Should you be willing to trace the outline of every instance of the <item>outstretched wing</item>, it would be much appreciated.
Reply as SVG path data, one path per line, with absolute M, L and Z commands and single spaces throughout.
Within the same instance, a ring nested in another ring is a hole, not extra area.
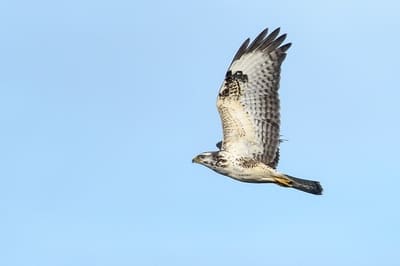
M 279 136 L 280 126 L 279 97 L 278 93 L 280 76 L 280 67 L 291 44 L 281 45 L 286 38 L 286 34 L 279 36 L 279 28 L 268 34 L 268 28 L 261 32 L 253 42 L 248 39 L 243 43 L 237 52 L 226 74 L 224 82 L 220 89 L 217 101 L 217 106 L 222 121 L 223 137 L 222 149 L 240 156 L 253 158 L 275 168 L 279 159 Z

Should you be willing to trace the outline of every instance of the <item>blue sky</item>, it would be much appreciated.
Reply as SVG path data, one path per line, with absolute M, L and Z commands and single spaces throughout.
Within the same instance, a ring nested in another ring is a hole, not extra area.
M 256 265 L 396 265 L 400 264 L 399 201 L 399 117 L 400 21 L 397 1 L 198 1 L 74 1 L 3 1 L 0 5 L 0 83 L 0 265 L 52 265 Z M 221 136 L 221 127 L 215 105 L 216 95 L 232 56 L 245 38 L 254 37 L 265 27 L 275 28 L 279 25 L 293 44 L 283 65 L 281 82 L 282 134 L 287 141 L 282 144 L 279 169 L 291 175 L 321 181 L 326 193 L 319 197 L 275 186 L 239 183 L 191 162 L 193 155 L 212 149 Z

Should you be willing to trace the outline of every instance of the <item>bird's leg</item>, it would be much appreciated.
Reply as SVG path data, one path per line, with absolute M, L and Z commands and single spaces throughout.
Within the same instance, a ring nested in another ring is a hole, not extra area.
M 292 187 L 293 181 L 290 179 L 286 177 L 282 176 L 274 176 L 274 179 L 275 183 L 281 186 L 286 187 Z

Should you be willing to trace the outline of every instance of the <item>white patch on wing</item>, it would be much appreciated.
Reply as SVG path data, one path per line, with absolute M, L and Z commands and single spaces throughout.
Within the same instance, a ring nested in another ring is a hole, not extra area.
M 275 168 L 278 161 L 279 137 L 280 124 L 279 101 L 279 97 L 278 93 L 280 74 L 280 66 L 285 57 L 290 44 L 281 45 L 285 38 L 285 34 L 278 37 L 279 30 L 276 30 L 266 37 L 266 29 L 251 44 L 247 41 L 242 45 L 231 64 L 224 82 L 219 92 L 217 104 L 223 126 L 224 139 L 223 140 L 223 149 L 234 153 L 238 156 L 246 156 L 263 162 L 271 167 Z M 247 78 L 241 79 L 242 75 Z

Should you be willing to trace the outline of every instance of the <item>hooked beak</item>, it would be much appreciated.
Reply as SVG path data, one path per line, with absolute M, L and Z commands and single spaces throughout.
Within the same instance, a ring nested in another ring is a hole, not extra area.
M 192 163 L 199 163 L 200 161 L 198 156 L 197 156 L 192 159 Z

